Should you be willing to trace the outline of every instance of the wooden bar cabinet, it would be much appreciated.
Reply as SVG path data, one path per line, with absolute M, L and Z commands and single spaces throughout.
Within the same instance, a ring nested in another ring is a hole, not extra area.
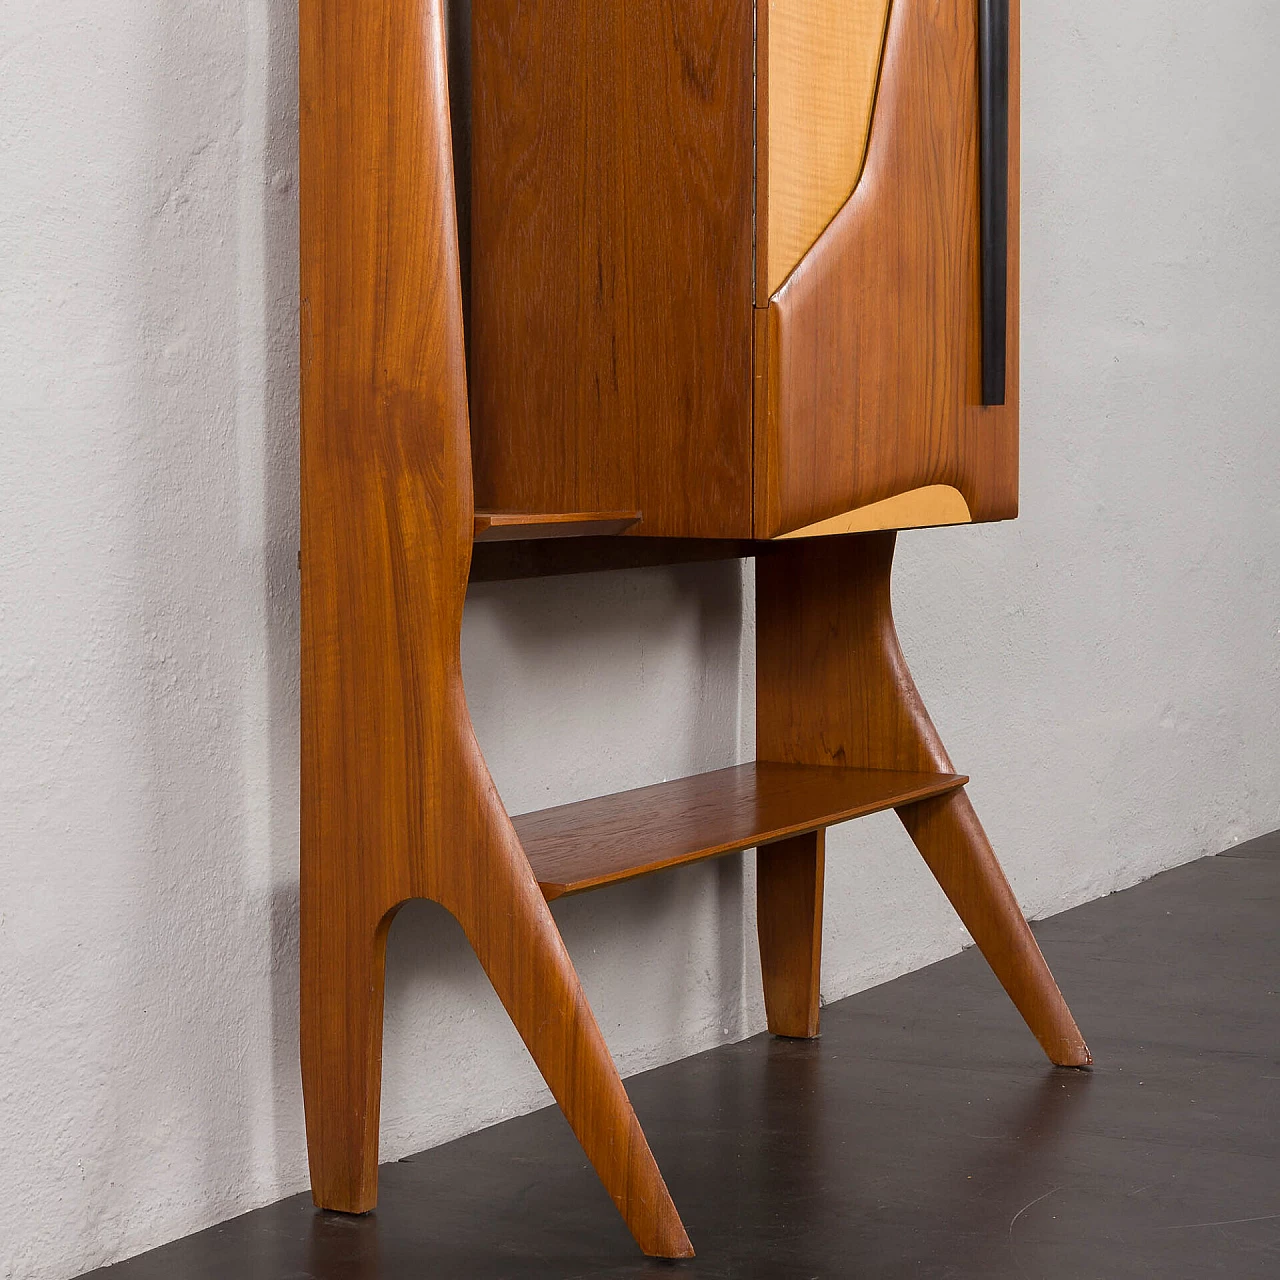
M 359 1214 L 376 1203 L 384 948 L 391 917 L 411 897 L 435 899 L 455 916 L 639 1246 L 651 1256 L 688 1257 L 693 1250 L 581 987 L 547 902 L 695 860 L 756 848 L 759 937 L 769 1030 L 784 1037 L 817 1035 L 825 827 L 892 807 L 1052 1062 L 1083 1066 L 1091 1059 L 913 684 L 896 639 L 888 594 L 896 529 L 1012 518 L 1017 510 L 1018 5 L 1006 0 L 471 0 L 468 31 L 436 0 L 301 0 L 302 715 L 301 1052 L 313 1194 L 320 1207 Z M 471 729 L 458 654 L 467 580 L 726 556 L 757 557 L 757 760 L 748 764 L 513 818 L 504 810 Z M 471 90 L 449 98 L 449 18 Z M 454 173 L 454 138 L 467 139 L 470 172 Z M 471 267 L 464 280 L 457 210 Z

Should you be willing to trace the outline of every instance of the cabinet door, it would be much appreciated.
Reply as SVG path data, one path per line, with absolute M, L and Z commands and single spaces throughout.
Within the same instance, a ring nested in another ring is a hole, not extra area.
M 752 529 L 753 12 L 748 0 L 472 0 L 471 399 L 476 505 L 516 511 L 573 512 L 640 510 L 639 534 L 748 538 Z
M 1017 511 L 1018 277 L 1018 20 L 1015 0 L 775 0 L 761 7 L 755 378 L 755 526 L 756 536 L 1008 518 Z M 880 523 L 864 513 L 874 503 Z

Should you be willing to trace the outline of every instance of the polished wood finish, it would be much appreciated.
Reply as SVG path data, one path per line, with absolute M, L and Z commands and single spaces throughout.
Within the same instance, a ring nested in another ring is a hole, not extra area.
M 777 540 L 838 535 L 860 532 L 951 525 L 971 522 L 970 512 L 962 494 L 950 485 L 932 485 L 888 498 L 778 536 Z
M 768 0 L 757 5 L 757 301 L 763 305 L 795 267 L 852 192 L 862 168 L 879 70 L 890 0 Z
M 893 0 L 850 0 L 778 0 L 759 9 L 756 71 L 758 153 L 753 164 L 751 7 L 726 0 L 649 0 L 643 5 L 520 5 L 514 0 L 475 0 L 472 10 L 472 441 L 480 505 L 514 511 L 642 510 L 639 536 L 773 539 L 916 490 L 954 487 L 975 522 L 1017 514 L 1018 376 L 1018 11 L 1011 7 L 1007 405 L 983 408 L 978 187 L 977 6 L 970 0 Z
M 898 812 L 906 830 L 988 963 L 1052 1062 L 1064 1066 L 1088 1066 L 1093 1059 L 1050 972 L 966 793 L 961 790 L 940 806 L 928 802 L 902 807 Z
M 1018 8 L 1011 6 L 1007 406 L 981 407 L 981 312 L 979 287 L 976 5 L 969 0 L 893 0 L 864 173 L 850 198 L 760 315 L 756 356 L 756 536 L 770 538 L 903 492 L 940 483 L 960 490 L 975 521 L 1009 518 L 1017 512 L 1018 356 Z
M 301 1058 L 313 1191 L 319 1206 L 359 1214 L 375 1204 L 385 942 L 396 911 L 409 898 L 433 899 L 454 914 L 613 1201 L 645 1253 L 677 1259 L 693 1252 L 546 903 L 548 899 L 758 845 L 759 928 L 769 1025 L 785 1036 L 817 1034 L 825 826 L 892 806 L 1052 1059 L 1079 1064 L 1089 1057 L 921 704 L 898 651 L 887 599 L 893 535 L 798 539 L 762 550 L 748 536 L 827 532 L 926 508 L 950 485 L 977 520 L 1011 514 L 1016 497 L 1014 412 L 973 410 L 973 194 L 972 17 L 962 0 L 895 0 L 865 179 L 764 310 L 752 310 L 752 39 L 750 7 L 723 0 L 647 0 L 642 6 L 474 0 L 472 432 L 470 426 L 442 0 L 301 0 L 302 559 Z M 509 819 L 477 745 L 463 695 L 459 642 L 473 543 L 508 539 L 503 565 L 535 564 L 527 546 L 543 539 L 578 544 L 560 563 L 583 567 L 621 532 L 717 540 L 713 554 L 758 552 L 758 762 Z M 753 375 L 760 451 L 753 474 Z
M 488 511 L 476 510 L 474 518 L 474 537 L 476 541 L 535 540 L 570 537 L 603 536 L 620 534 L 638 523 L 641 517 L 640 512 L 626 511 L 576 513 L 533 513 Z
M 693 861 L 726 854 L 957 789 L 968 780 L 952 773 L 820 768 L 764 762 L 741 765 L 518 816 L 512 820 L 545 896 L 549 899 L 593 889 Z
M 825 850 L 825 832 L 820 830 L 759 848 L 757 855 L 757 927 L 768 1030 L 779 1037 L 812 1038 L 819 1034 L 820 976 Z
M 532 6 L 513 0 L 473 0 L 471 367 L 476 500 L 484 508 L 545 511 L 642 510 L 641 534 L 660 536 L 741 537 L 752 533 L 751 344 L 753 134 L 751 5 L 720 0 L 650 0 L 638 5 L 575 0 Z
M 783 543 L 757 560 L 757 751 L 761 760 L 858 768 L 951 772 L 953 768 L 915 687 L 898 644 L 890 607 L 890 574 L 896 534 L 889 532 Z M 899 816 L 987 960 L 1052 1062 L 1079 1067 L 1091 1061 L 1089 1052 L 1036 943 L 963 790 L 898 808 Z
M 386 932 L 398 906 L 413 896 L 436 900 L 459 920 L 483 967 L 620 1212 L 646 1253 L 687 1257 L 692 1251 L 554 922 L 475 742 L 463 695 L 458 642 L 473 529 L 461 309 L 441 0 L 378 0 L 358 7 L 332 0 L 303 0 L 301 12 L 302 568 L 301 1056 L 313 1193 L 320 1206 L 356 1213 L 372 1208 L 376 1192 L 383 962 Z

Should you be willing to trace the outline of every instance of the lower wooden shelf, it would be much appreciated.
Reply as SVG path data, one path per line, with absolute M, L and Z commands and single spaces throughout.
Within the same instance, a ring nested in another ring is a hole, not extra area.
M 680 778 L 664 783 L 517 816 L 513 821 L 545 897 L 549 900 L 623 881 L 674 866 L 741 850 L 958 789 L 969 780 L 963 775 L 872 770 L 756 762 Z

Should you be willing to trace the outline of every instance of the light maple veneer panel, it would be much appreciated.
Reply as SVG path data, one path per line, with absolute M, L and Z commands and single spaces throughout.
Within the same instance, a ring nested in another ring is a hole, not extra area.
M 762 209 L 764 251 L 759 262 L 758 302 L 763 303 L 782 283 L 852 192 L 863 164 L 890 0 L 772 0 L 759 11 L 763 19 L 760 45 Z
M 851 510 L 779 536 L 777 540 L 838 535 L 862 532 L 971 523 L 971 515 L 963 495 L 950 485 L 933 485 L 920 488 Z

